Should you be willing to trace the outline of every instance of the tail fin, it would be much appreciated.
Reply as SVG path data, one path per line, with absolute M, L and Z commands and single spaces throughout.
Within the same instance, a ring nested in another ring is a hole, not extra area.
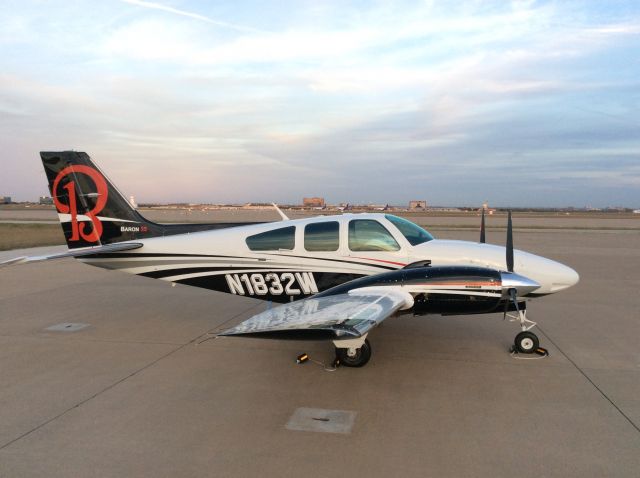
M 132 207 L 126 199 L 84 152 L 65 151 L 63 152 L 40 152 L 41 157 L 48 180 L 50 192 L 57 210 L 67 243 L 70 249 L 164 236 L 247 225 L 256 223 L 175 224 L 158 224 L 147 220 Z
M 162 235 L 162 226 L 149 222 L 138 213 L 84 152 L 67 151 L 63 152 L 40 152 L 41 157 L 48 180 L 50 192 L 56 206 L 69 249 L 100 245 Z

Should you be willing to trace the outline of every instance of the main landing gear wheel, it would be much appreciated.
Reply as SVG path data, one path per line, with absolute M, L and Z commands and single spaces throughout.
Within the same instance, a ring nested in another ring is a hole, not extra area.
M 364 344 L 359 348 L 335 348 L 336 355 L 336 359 L 339 360 L 340 364 L 349 367 L 363 367 L 370 359 L 372 350 L 369 342 L 366 338 Z
M 529 331 L 523 331 L 516 335 L 515 340 L 515 346 L 516 350 L 520 353 L 530 354 L 535 352 L 539 346 L 539 340 L 537 336 L 533 333 Z

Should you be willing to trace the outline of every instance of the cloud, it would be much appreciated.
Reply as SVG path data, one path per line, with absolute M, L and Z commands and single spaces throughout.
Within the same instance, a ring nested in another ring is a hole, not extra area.
M 588 6 L 540 2 L 463 2 L 459 4 L 382 2 L 365 6 L 347 2 L 261 7 L 241 3 L 223 7 L 184 1 L 179 9 L 156 2 L 130 1 L 131 9 L 107 1 L 79 14 L 70 8 L 48 8 L 23 2 L 1 21 L 19 41 L 11 43 L 0 33 L 0 51 L 6 63 L 0 81 L 0 138 L 13 161 L 0 181 L 31 192 L 35 150 L 72 147 L 92 153 L 125 189 L 142 200 L 232 201 L 257 200 L 297 201 L 304 194 L 325 194 L 330 201 L 402 202 L 418 196 L 440 204 L 474 203 L 478 198 L 505 203 L 518 199 L 523 205 L 534 200 L 583 202 L 591 187 L 625 199 L 638 174 L 631 162 L 640 148 L 633 97 L 637 89 L 638 63 L 633 61 L 639 24 L 625 12 L 591 10 Z M 177 174 L 181 182 L 179 190 L 171 194 Z

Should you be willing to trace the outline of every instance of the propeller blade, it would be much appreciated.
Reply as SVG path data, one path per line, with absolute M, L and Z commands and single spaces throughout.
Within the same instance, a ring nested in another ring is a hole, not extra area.
M 514 271 L 514 260 L 513 237 L 512 222 L 511 209 L 508 212 L 507 236 L 506 245 L 506 261 L 507 269 L 510 273 Z
M 480 239 L 480 243 L 485 243 L 485 209 L 483 206 L 482 211 L 481 222 Z

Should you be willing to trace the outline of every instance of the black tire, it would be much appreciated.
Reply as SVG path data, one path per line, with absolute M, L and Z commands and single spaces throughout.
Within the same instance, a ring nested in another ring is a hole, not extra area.
M 365 341 L 361 348 L 356 349 L 355 355 L 349 357 L 349 349 L 345 348 L 336 348 L 335 350 L 337 359 L 339 360 L 340 364 L 349 367 L 363 367 L 370 359 L 372 351 L 369 341 L 366 338 Z
M 520 353 L 529 354 L 534 353 L 538 349 L 539 345 L 539 340 L 537 336 L 533 333 L 528 331 L 523 331 L 516 335 L 514 343 L 515 343 L 516 350 Z

